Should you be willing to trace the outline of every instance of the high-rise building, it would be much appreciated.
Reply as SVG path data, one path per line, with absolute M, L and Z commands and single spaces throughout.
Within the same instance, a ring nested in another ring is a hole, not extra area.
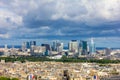
M 32 46 L 36 46 L 36 41 L 30 41 L 30 48 Z
M 41 44 L 41 46 L 45 46 L 47 51 L 48 49 L 50 51 L 51 50 L 51 46 L 48 44 Z
M 63 45 L 64 47 L 63 43 L 62 43 L 59 41 L 54 41 L 53 44 L 52 49 L 53 51 L 62 52 L 63 50 Z
M 69 51 L 73 52 L 78 53 L 78 41 L 76 40 L 71 40 L 69 43 Z
M 52 50 L 55 51 L 57 50 L 57 41 L 54 41 L 52 46 Z
M 88 50 L 87 41 L 80 41 L 80 45 L 79 48 L 81 52 L 82 55 L 84 55 L 88 54 Z M 80 52 L 79 51 L 79 53 L 80 53 Z
M 45 51 L 46 51 L 46 47 L 44 46 L 31 46 L 31 55 L 33 56 L 37 55 L 41 56 L 44 55 Z
M 110 55 L 112 50 L 110 48 L 106 48 L 104 51 L 105 55 Z
M 26 42 L 23 42 L 22 45 L 22 51 L 25 52 L 26 50 Z
M 44 55 L 46 56 L 50 55 L 51 47 L 49 44 L 41 44 L 42 47 L 43 45 L 46 49 L 46 50 Z
M 23 52 L 30 48 L 30 46 L 29 42 L 23 42 L 22 45 L 22 50 Z
M 30 47 L 30 42 L 26 42 L 26 48 L 29 49 Z
M 63 43 L 59 43 L 61 42 L 57 43 L 57 52 L 62 52 L 63 50 L 63 45 L 64 47 Z
M 34 48 L 36 45 L 36 41 L 30 41 L 30 51 L 31 55 L 34 55 Z
M 96 50 L 95 45 L 93 38 L 91 38 L 90 48 L 90 52 L 91 54 L 95 54 Z

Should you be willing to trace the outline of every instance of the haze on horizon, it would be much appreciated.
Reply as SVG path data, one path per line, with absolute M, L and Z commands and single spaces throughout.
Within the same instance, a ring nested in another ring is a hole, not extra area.
M 66 43 L 70 40 L 74 39 L 81 40 L 88 40 L 92 37 L 93 37 L 95 42 L 96 42 L 96 46 L 109 47 L 120 47 L 120 0 L 70 0 L 0 0 L 0 45 L 9 44 L 15 44 L 19 45 L 24 41 L 35 40 L 41 43 L 48 42 L 54 40 L 60 40 Z

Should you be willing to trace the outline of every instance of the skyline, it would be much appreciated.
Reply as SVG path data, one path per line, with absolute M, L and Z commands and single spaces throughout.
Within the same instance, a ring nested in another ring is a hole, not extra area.
M 95 0 L 90 1 L 88 0 L 37 0 L 36 1 L 32 0 L 4 0 L 0 0 L 0 45 L 9 44 L 17 44 L 21 45 L 24 41 L 36 40 L 35 41 L 39 42 L 38 44 L 46 42 L 48 43 L 52 41 L 53 40 L 59 40 L 65 43 L 73 39 L 80 40 L 88 40 L 92 37 L 93 37 L 97 47 L 116 47 L 120 48 L 120 0 L 99 0 L 101 1 Z

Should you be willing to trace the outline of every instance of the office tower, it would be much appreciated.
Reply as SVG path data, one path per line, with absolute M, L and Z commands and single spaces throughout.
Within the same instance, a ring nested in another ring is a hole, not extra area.
M 110 55 L 111 53 L 111 49 L 110 48 L 106 48 L 104 51 L 105 55 Z
M 88 54 L 87 49 L 87 41 L 82 41 L 82 53 L 84 54 Z
M 46 51 L 46 47 L 44 46 L 31 46 L 31 55 L 34 56 L 40 56 L 44 55 L 45 51 Z
M 78 48 L 78 56 L 81 56 L 82 54 L 82 47 L 81 43 L 79 43 Z
M 31 55 L 34 55 L 34 48 L 36 45 L 36 41 L 30 41 L 30 51 Z
M 95 48 L 95 44 L 93 38 L 91 38 L 90 48 L 90 52 L 91 54 L 95 54 L 96 50 Z
M 87 41 L 80 41 L 81 49 L 83 55 L 89 54 L 88 53 L 87 49 L 88 51 Z
M 22 45 L 22 50 L 23 52 L 30 48 L 30 46 L 29 42 L 23 42 Z
M 41 46 L 44 46 L 46 48 L 45 55 L 46 56 L 50 55 L 51 47 L 49 44 L 41 44 Z
M 28 42 L 26 42 L 26 48 L 29 49 L 30 47 L 30 43 Z
M 30 41 L 30 46 L 33 46 L 31 45 L 36 46 L 36 41 Z
M 41 44 L 41 46 L 45 46 L 47 51 L 48 49 L 50 51 L 51 50 L 51 46 L 48 44 Z
M 55 51 L 57 50 L 57 41 L 54 41 L 52 46 L 52 50 Z
M 61 42 L 57 43 L 57 52 L 62 52 L 63 50 L 63 45 L 64 47 L 63 43 L 59 43 Z
M 63 43 L 62 43 L 59 41 L 54 41 L 53 44 L 52 49 L 53 51 L 62 52 L 63 50 L 63 45 L 64 47 Z
M 9 54 L 7 45 L 6 43 L 4 47 L 5 49 L 4 53 L 2 52 L 0 52 L 0 55 L 4 54 L 5 56 L 9 56 Z
M 73 52 L 78 53 L 78 44 L 77 40 L 71 40 L 69 43 L 69 51 Z
M 26 50 L 26 42 L 23 42 L 22 45 L 22 51 L 25 52 Z
M 87 52 L 87 41 L 82 41 L 82 46 L 83 50 L 86 50 Z

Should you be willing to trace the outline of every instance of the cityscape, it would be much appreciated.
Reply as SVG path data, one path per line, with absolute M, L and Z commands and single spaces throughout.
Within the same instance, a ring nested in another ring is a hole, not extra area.
M 95 46 L 95 43 L 93 38 L 91 38 L 90 42 L 81 40 L 70 40 L 68 43 L 68 48 L 64 48 L 64 43 L 63 43 L 58 40 L 53 41 L 52 45 L 44 43 L 38 46 L 36 41 L 24 42 L 22 43 L 20 48 L 16 48 L 13 46 L 10 48 L 7 47 L 7 43 L 4 47 L 5 48 L 0 48 L 1 56 L 1 58 L 0 75 L 14 78 L 14 77 L 19 79 L 22 80 L 119 80 L 120 78 L 119 74 L 120 72 L 120 49 L 112 49 L 108 48 L 97 50 Z M 104 60 L 102 63 L 98 61 L 98 62 L 92 61 L 94 62 L 89 62 L 89 60 Z M 17 59 L 12 61 L 9 58 L 7 62 L 7 57 Z M 113 62 L 109 62 L 105 63 L 105 60 L 113 60 Z M 35 58 L 41 58 L 40 60 L 34 62 Z M 47 59 L 44 59 L 41 61 L 42 58 L 45 58 Z M 33 60 L 32 62 L 31 60 L 29 60 L 33 58 Z M 81 62 L 83 58 L 84 59 L 83 62 Z M 76 59 L 76 61 L 73 60 Z M 21 58 L 22 60 L 19 59 Z
M 120 0 L 0 0 L 0 80 L 120 80 Z

